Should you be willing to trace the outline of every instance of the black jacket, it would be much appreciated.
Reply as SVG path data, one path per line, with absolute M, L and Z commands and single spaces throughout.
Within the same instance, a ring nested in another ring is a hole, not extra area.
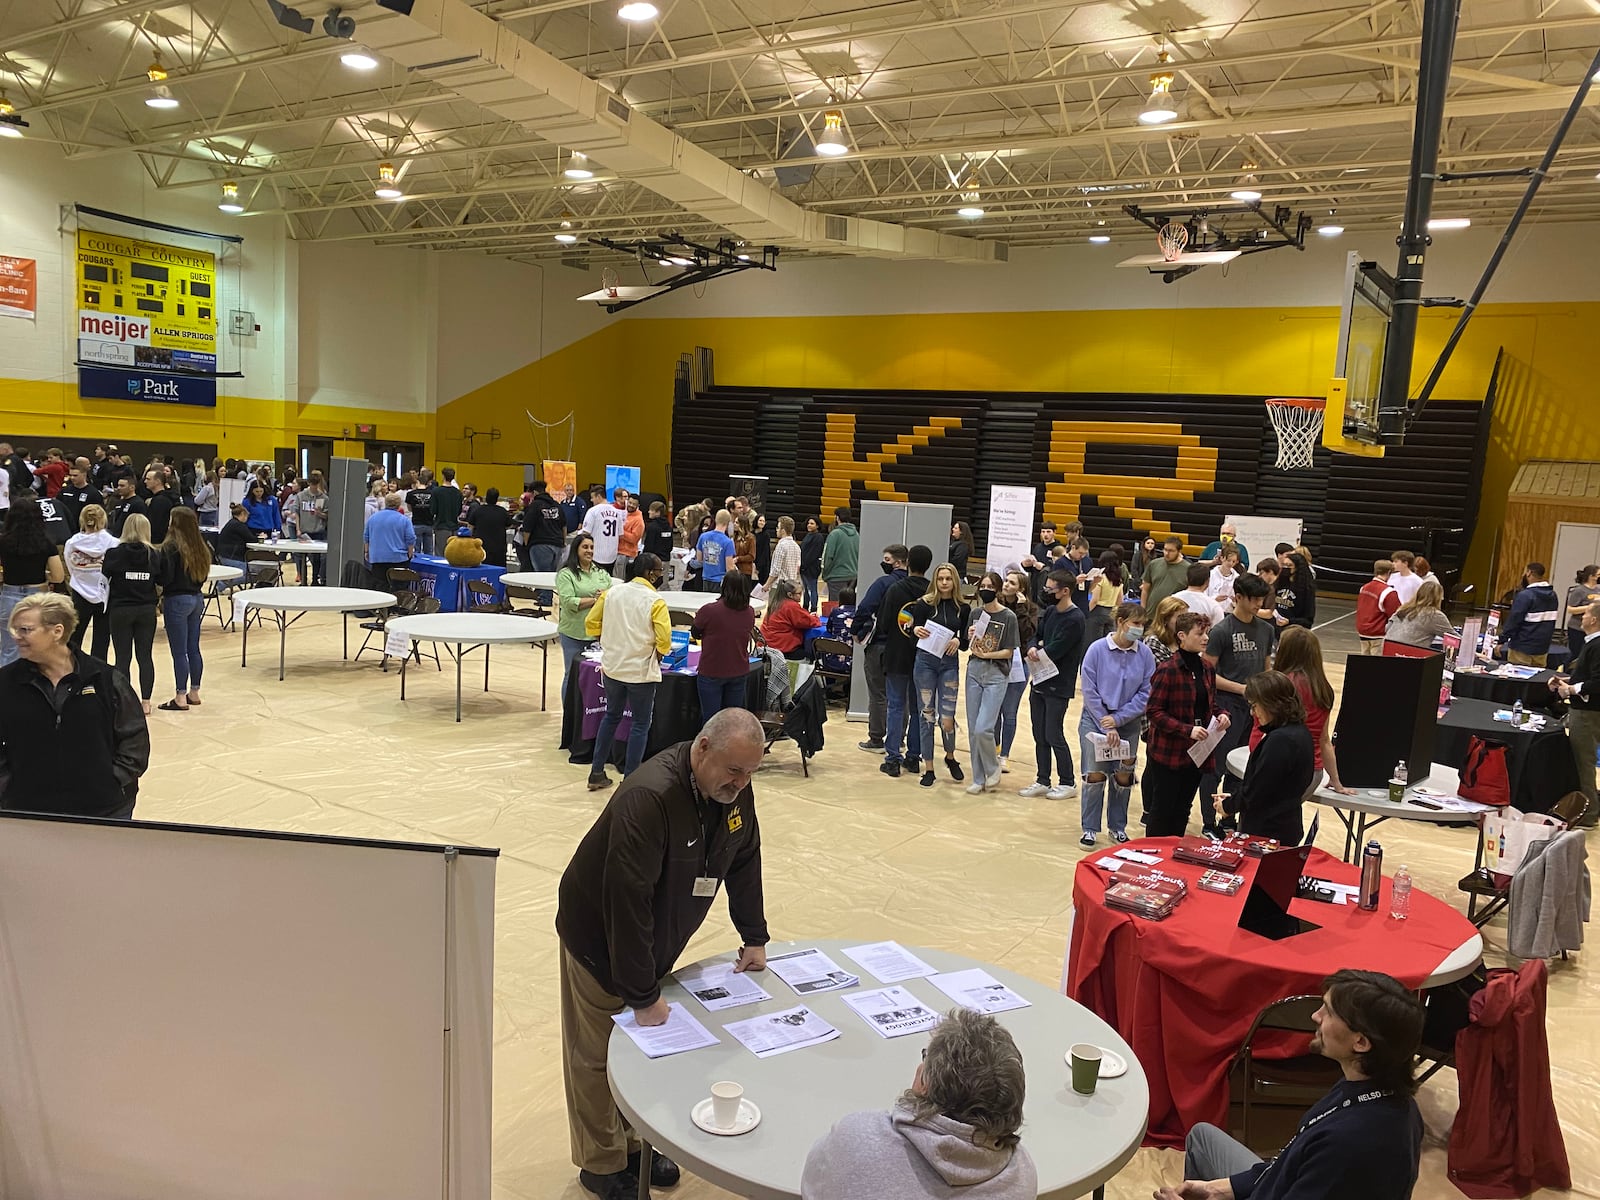
M 75 651 L 75 669 L 54 689 L 31 661 L 20 659 L 0 670 L 0 809 L 103 817 L 116 814 L 132 802 L 149 759 L 149 735 L 141 705 L 125 678 L 104 662 Z
M 82 488 L 72 485 L 69 479 L 55 498 L 70 526 L 72 534 L 80 531 L 79 520 L 82 510 L 90 504 L 102 504 L 102 495 L 98 489 L 87 483 Z
M 1282 845 L 1298 845 L 1303 837 L 1302 800 L 1313 779 L 1314 747 L 1310 733 L 1304 724 L 1266 726 L 1263 738 L 1251 755 L 1241 784 L 1224 802 L 1225 812 L 1239 815 L 1240 833 L 1277 839 Z
M 664 565 L 670 562 L 673 545 L 673 525 L 667 517 L 663 516 L 647 519 L 642 549 L 656 555 Z
M 816 578 L 820 576 L 822 556 L 827 535 L 820 531 L 812 531 L 806 533 L 800 541 L 801 559 L 800 575 L 804 578 Z
M 1058 675 L 1031 686 L 1042 695 L 1069 700 L 1075 697 L 1079 666 L 1085 650 L 1086 618 L 1077 605 L 1069 605 L 1065 612 L 1058 611 L 1052 603 L 1042 611 L 1036 634 L 1031 645 L 1040 649 L 1058 669 Z
M 117 500 L 110 510 L 108 520 L 108 530 L 115 536 L 120 538 L 126 518 L 130 515 L 137 514 L 146 515 L 148 510 L 144 500 L 135 495 L 125 500 Z
M 730 919 L 745 945 L 765 945 L 769 939 L 764 913 L 759 832 L 752 789 L 748 785 L 731 806 L 697 798 L 690 777 L 691 742 L 685 741 L 656 754 L 624 781 L 578 846 L 560 882 L 556 928 L 563 946 L 589 970 L 601 987 L 634 1009 L 648 1007 L 660 996 L 659 980 L 668 974 L 709 913 L 714 897 L 693 895 L 696 877 L 715 877 L 727 890 Z
M 1568 702 L 1574 709 L 1589 710 L 1600 710 L 1600 634 L 1588 638 L 1579 649 L 1569 668 L 1569 681 L 1574 684 L 1583 684 L 1582 691 L 1570 697 Z
M 535 494 L 529 506 L 523 510 L 521 526 L 529 545 L 550 545 L 560 547 L 565 543 L 566 526 L 560 505 L 546 491 Z
M 145 513 L 150 523 L 152 543 L 159 544 L 165 540 L 173 509 L 180 505 L 179 496 L 168 488 L 153 494 L 145 503 Z
M 925 576 L 908 576 L 892 584 L 887 590 L 878 611 L 879 628 L 885 629 L 883 666 L 885 674 L 912 675 L 918 641 L 910 633 L 911 626 L 900 621 L 900 613 L 926 595 L 930 583 Z
M 133 543 L 123 543 L 108 549 L 102 561 L 101 570 L 108 583 L 108 607 L 154 605 L 157 601 L 157 591 L 162 565 L 162 554 L 157 548 Z
M 508 510 L 498 504 L 483 503 L 471 515 L 471 526 L 474 533 L 482 542 L 485 553 L 484 564 L 492 566 L 506 567 L 507 537 L 512 518 Z
M 1295 1197 L 1318 1197 L 1322 1200 L 1410 1200 L 1417 1179 L 1424 1126 L 1416 1102 L 1409 1097 L 1385 1094 L 1369 1081 L 1341 1080 L 1306 1113 L 1296 1133 L 1273 1160 L 1250 1167 L 1230 1178 L 1236 1200 L 1291 1200 Z

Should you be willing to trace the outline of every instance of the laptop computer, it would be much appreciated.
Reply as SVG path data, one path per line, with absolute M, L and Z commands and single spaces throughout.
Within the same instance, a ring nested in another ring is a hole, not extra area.
M 1272 851 L 1260 859 L 1238 921 L 1239 928 L 1273 940 L 1280 940 L 1321 928 L 1321 926 L 1289 914 L 1289 904 L 1296 897 L 1299 880 L 1304 873 L 1312 848 L 1309 844 Z

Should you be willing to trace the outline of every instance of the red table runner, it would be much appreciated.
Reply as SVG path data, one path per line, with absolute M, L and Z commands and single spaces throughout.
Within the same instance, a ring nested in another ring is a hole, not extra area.
M 1240 869 L 1247 882 L 1234 897 L 1203 891 L 1196 885 L 1205 868 L 1171 859 L 1177 838 L 1151 838 L 1127 843 L 1128 848 L 1162 855 L 1161 870 L 1189 880 L 1189 895 L 1165 921 L 1153 922 L 1103 905 L 1109 872 L 1091 865 L 1112 852 L 1094 853 L 1077 866 L 1067 994 L 1109 1022 L 1129 1044 L 1147 1073 L 1151 1110 L 1145 1145 L 1181 1148 L 1187 1130 L 1203 1120 L 1226 1128 L 1229 1068 L 1256 1014 L 1274 999 L 1318 992 L 1324 978 L 1345 966 L 1384 972 L 1415 989 L 1452 953 L 1477 932 L 1463 914 L 1438 899 L 1414 889 L 1408 921 L 1389 918 L 1390 879 L 1384 878 L 1378 911 L 1297 899 L 1290 911 L 1322 928 L 1277 942 L 1237 928 L 1237 921 L 1259 860 L 1247 856 Z M 1309 875 L 1349 885 L 1359 882 L 1359 868 L 1313 848 L 1307 867 Z

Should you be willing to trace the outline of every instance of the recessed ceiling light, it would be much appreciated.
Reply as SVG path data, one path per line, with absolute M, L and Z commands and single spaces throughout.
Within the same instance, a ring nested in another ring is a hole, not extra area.
M 1095 244 L 1102 244 L 1109 243 L 1111 239 L 1109 235 L 1098 234 L 1088 236 L 1088 242 Z
M 1456 230 L 1470 227 L 1471 223 L 1470 218 L 1460 217 L 1436 218 L 1428 220 L 1427 225 L 1428 230 Z
M 1344 232 L 1344 226 L 1336 224 L 1319 225 L 1316 229 L 1317 234 L 1324 237 L 1333 237 L 1338 236 Z
M 590 167 L 586 156 L 580 152 L 573 151 L 563 172 L 565 177 L 578 180 L 587 180 L 593 178 L 594 172 Z
M 179 101 L 172 93 L 167 85 L 162 84 L 155 89 L 152 95 L 145 100 L 147 106 L 158 109 L 172 109 L 179 106 Z
M 363 49 L 352 49 L 341 54 L 341 61 L 344 66 L 354 69 L 365 71 L 375 69 L 379 64 L 378 59 Z
M 645 0 L 633 0 L 624 4 L 618 9 L 618 16 L 623 20 L 631 22 L 640 22 L 652 20 L 658 16 L 659 10 L 656 5 Z
M 236 183 L 229 181 L 221 184 L 222 198 L 218 205 L 219 210 L 226 213 L 235 214 L 243 212 L 244 208 L 238 201 L 238 188 Z
M 816 153 L 826 156 L 839 156 L 848 153 L 849 147 L 842 130 L 843 115 L 840 110 L 827 110 L 824 114 L 824 130 L 815 143 Z

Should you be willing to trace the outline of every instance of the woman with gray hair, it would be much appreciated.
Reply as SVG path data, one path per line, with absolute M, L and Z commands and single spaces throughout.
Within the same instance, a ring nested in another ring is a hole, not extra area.
M 957 1007 L 935 1028 L 912 1083 L 891 1112 L 871 1111 L 847 1115 L 811 1148 L 801 1180 L 801 1200 L 929 1200 L 1033 1200 L 1038 1193 L 1037 1168 L 1019 1140 L 1026 1081 L 1021 1055 L 1009 1033 L 990 1015 Z

